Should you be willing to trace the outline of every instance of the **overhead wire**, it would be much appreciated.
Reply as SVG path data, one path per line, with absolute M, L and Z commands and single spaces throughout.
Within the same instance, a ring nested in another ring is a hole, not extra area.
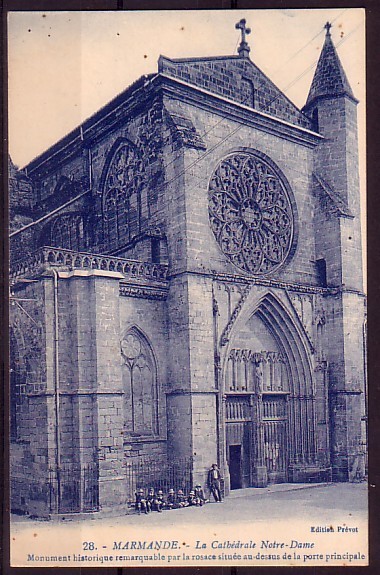
M 241 122 L 223 138 L 183 169 L 180 173 L 175 175 L 172 179 L 166 180 L 158 186 L 157 192 L 171 184 L 181 177 L 189 170 L 204 159 L 216 149 L 240 130 L 245 124 Z M 278 89 L 278 93 L 274 98 L 270 100 L 266 107 L 261 112 L 265 112 L 269 111 L 270 107 L 274 103 L 301 79 L 317 64 L 318 58 L 306 68 L 282 90 Z M 40 222 L 44 219 L 48 219 L 54 213 L 66 207 L 62 206 L 47 214 L 35 222 L 31 222 L 25 226 L 11 233 L 10 237 L 17 235 L 27 229 Z M 203 138 L 218 127 L 222 123 L 229 117 L 225 115 L 207 130 L 199 136 Z M 360 24 L 340 39 L 336 45 L 336 49 L 361 27 Z M 288 61 L 290 61 L 303 50 L 313 41 L 317 38 L 322 31 L 316 35 L 294 54 Z M 162 166 L 164 171 L 182 155 L 179 153 L 167 163 Z M 334 20 L 334 21 L 342 15 L 348 9 L 344 9 Z M 244 105 L 247 99 L 239 104 Z M 84 193 L 90 192 L 90 190 Z

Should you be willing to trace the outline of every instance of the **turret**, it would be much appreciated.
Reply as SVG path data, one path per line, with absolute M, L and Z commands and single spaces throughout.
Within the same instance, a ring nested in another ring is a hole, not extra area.
M 364 473 L 364 455 L 365 431 L 361 424 L 365 411 L 364 391 L 365 387 L 364 352 L 363 332 L 365 303 L 363 292 L 360 213 L 360 195 L 358 161 L 357 118 L 357 103 L 332 41 L 330 32 L 331 24 L 327 23 L 325 42 L 319 59 L 306 104 L 303 110 L 314 121 L 314 129 L 322 135 L 323 139 L 315 149 L 313 183 L 315 198 L 314 226 L 315 236 L 316 264 L 322 264 L 325 271 L 323 283 L 337 288 L 336 292 L 325 297 L 326 315 L 324 357 L 328 366 L 328 382 L 331 418 L 330 424 L 332 478 L 336 481 L 355 480 Z
M 343 284 L 353 289 L 362 290 L 361 234 L 360 225 L 360 195 L 358 161 L 357 116 L 357 100 L 354 95 L 332 40 L 330 30 L 331 24 L 327 22 L 325 40 L 306 103 L 303 110 L 313 121 L 315 130 L 325 137 L 316 149 L 314 164 L 314 183 L 317 189 L 317 194 L 321 199 L 326 198 L 331 211 L 338 215 L 335 240 L 326 232 L 330 237 L 321 238 L 317 258 L 326 259 L 328 283 L 335 285 Z

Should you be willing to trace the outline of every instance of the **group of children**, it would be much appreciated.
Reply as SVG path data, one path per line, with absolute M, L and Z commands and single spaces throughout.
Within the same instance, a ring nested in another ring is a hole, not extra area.
M 139 514 L 142 512 L 147 514 L 152 511 L 162 512 L 164 510 L 169 510 L 192 506 L 201 506 L 208 501 L 205 497 L 201 485 L 198 484 L 190 491 L 188 496 L 186 496 L 182 489 L 178 489 L 177 494 L 172 488 L 168 490 L 167 496 L 165 496 L 162 490 L 155 491 L 153 487 L 148 489 L 147 495 L 146 496 L 143 488 L 138 488 L 135 494 L 135 509 Z

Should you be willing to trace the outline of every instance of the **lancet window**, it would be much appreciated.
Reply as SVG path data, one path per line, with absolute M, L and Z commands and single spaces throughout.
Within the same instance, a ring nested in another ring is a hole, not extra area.
M 122 338 L 121 347 L 123 370 L 124 412 L 125 432 L 137 435 L 156 435 L 158 431 L 158 398 L 156 364 L 151 348 L 145 337 L 136 329 L 132 329 Z

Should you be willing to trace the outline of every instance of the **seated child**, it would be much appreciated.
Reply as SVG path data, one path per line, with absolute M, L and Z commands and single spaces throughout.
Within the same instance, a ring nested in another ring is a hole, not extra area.
M 200 484 L 197 484 L 194 489 L 195 497 L 197 503 L 196 504 L 200 506 L 202 506 L 206 501 L 203 490 Z
M 193 506 L 197 505 L 196 501 L 195 494 L 194 490 L 191 490 L 188 497 L 188 502 L 189 506 Z
M 158 512 L 162 512 L 162 510 L 165 506 L 166 504 L 164 497 L 164 495 L 162 490 L 158 490 L 157 495 L 155 501 L 155 510 Z
M 176 503 L 176 499 L 174 489 L 170 488 L 172 489 L 169 489 L 166 504 L 166 508 L 169 510 L 175 508 Z
M 154 488 L 150 487 L 152 488 L 149 488 L 146 502 L 147 507 L 147 511 L 150 512 L 154 508 L 155 502 L 155 497 Z
M 135 509 L 138 513 L 139 514 L 140 514 L 142 510 L 144 513 L 148 513 L 147 506 L 147 501 L 144 495 L 144 491 L 141 487 L 139 490 L 138 488 L 135 494 Z
M 183 491 L 184 490 L 179 489 L 177 493 L 177 500 L 176 504 L 177 508 L 180 508 L 187 507 L 189 504 Z

